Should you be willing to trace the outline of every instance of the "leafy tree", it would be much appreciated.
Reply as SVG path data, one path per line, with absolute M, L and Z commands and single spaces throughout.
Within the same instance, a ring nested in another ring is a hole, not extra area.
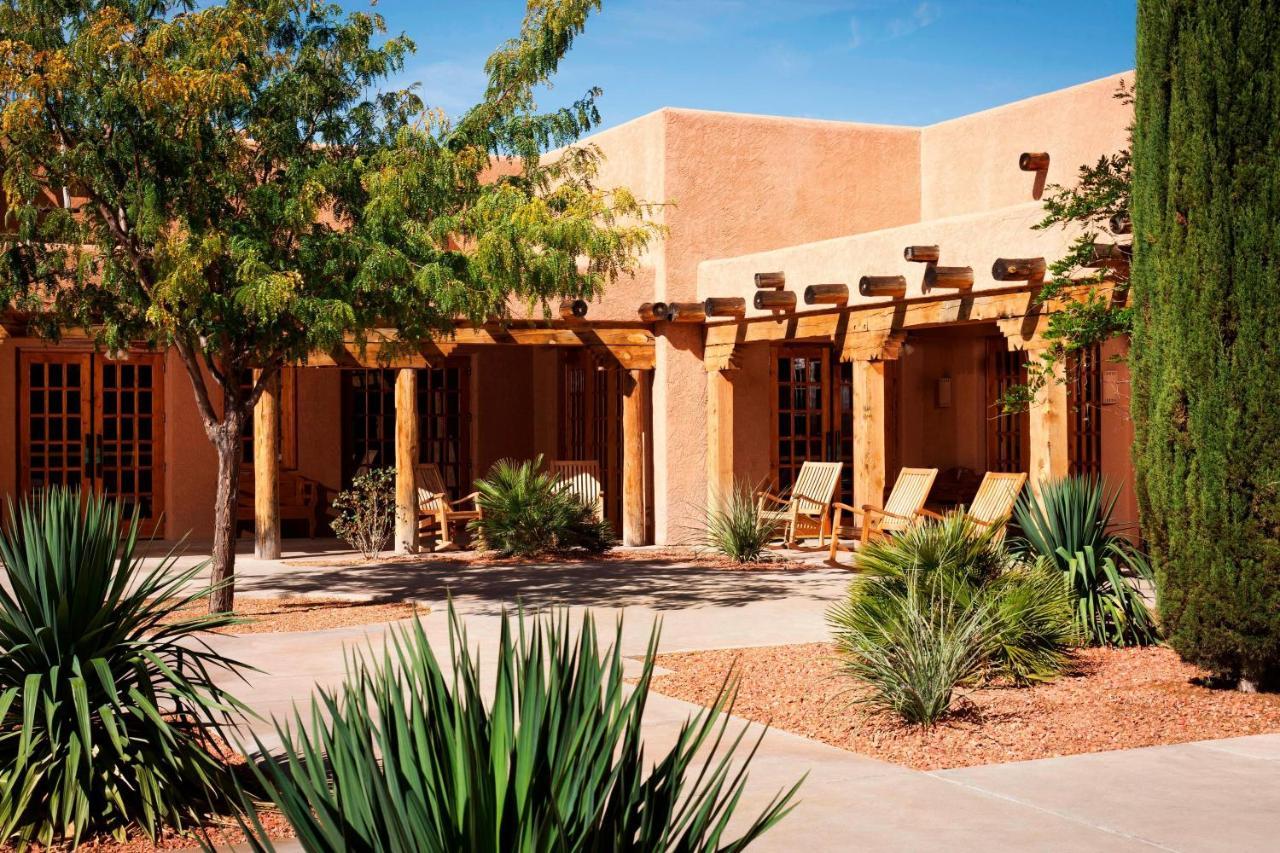
M 1155 558 L 1162 625 L 1170 642 L 1183 656 L 1249 688 L 1280 678 L 1280 381 L 1280 111 L 1280 18 L 1273 4 L 1241 0 L 1139 0 L 1137 102 L 1133 161 L 1134 295 L 1133 402 L 1139 499 L 1144 530 Z
M 458 318 L 508 317 L 510 303 L 541 304 L 558 297 L 590 297 L 629 265 L 653 233 L 646 207 L 625 190 L 595 186 L 598 151 L 572 144 L 599 122 L 594 88 L 568 107 L 540 112 L 533 92 L 547 83 L 600 0 L 530 0 L 521 33 L 489 57 L 485 98 L 455 120 L 426 108 L 414 89 L 379 89 L 414 50 L 405 36 L 387 37 L 381 17 L 311 0 L 227 0 L 212 6 L 188 0 L 12 0 L 0 6 L 0 146 L 9 216 L 0 264 L 0 302 L 32 311 L 45 334 L 82 326 L 102 348 L 118 349 L 137 339 L 176 349 L 189 375 L 206 432 L 219 456 L 212 571 L 216 582 L 231 579 L 241 436 L 257 399 L 282 366 L 382 327 L 397 329 L 407 346 L 447 332 Z M 214 610 L 231 609 L 233 587 L 227 582 L 210 602 Z M 512 157 L 510 176 L 487 180 L 495 157 Z M 251 369 L 259 373 L 246 392 L 240 381 Z

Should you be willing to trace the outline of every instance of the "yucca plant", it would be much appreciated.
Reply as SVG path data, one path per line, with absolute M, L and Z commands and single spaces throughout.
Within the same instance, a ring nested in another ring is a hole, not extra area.
M 596 517 L 595 511 L 561 483 L 554 474 L 544 468 L 542 456 L 532 460 L 518 461 L 503 459 L 494 464 L 487 476 L 476 483 L 477 503 L 482 517 L 471 522 L 468 528 L 477 535 L 485 546 L 504 556 L 532 557 L 574 551 L 598 554 L 612 546 L 615 538 L 607 521 Z
M 296 710 L 292 726 L 277 724 L 284 759 L 257 765 L 258 781 L 292 825 L 303 848 L 310 851 L 474 851 L 478 853 L 610 850 L 678 851 L 741 850 L 787 814 L 799 784 L 778 795 L 730 840 L 725 829 L 741 797 L 754 747 L 737 756 L 744 735 L 727 736 L 729 693 L 723 690 L 711 708 L 687 721 L 667 754 L 646 754 L 640 733 L 658 640 L 656 627 L 638 681 L 627 690 L 620 651 L 621 623 L 611 650 L 601 649 L 591 615 L 585 615 L 575 640 L 565 613 L 516 624 L 503 613 L 492 694 L 482 688 L 480 665 L 454 611 L 450 608 L 450 658 L 445 675 L 419 621 L 394 632 L 380 656 L 351 655 L 345 684 L 312 700 L 309 717 Z M 257 820 L 254 804 L 246 800 L 250 840 L 255 850 L 273 849 Z
M 1038 496 L 1028 490 L 1020 497 L 1014 512 L 1023 535 L 1011 545 L 1028 560 L 1039 560 L 1058 569 L 1069 593 L 1077 627 L 1088 641 L 1097 645 L 1144 645 L 1157 641 L 1158 629 L 1137 585 L 1138 580 L 1150 582 L 1154 574 L 1146 557 L 1128 541 L 1112 532 L 1112 517 L 1119 491 L 1108 493 L 1104 480 L 1097 477 L 1074 476 L 1047 482 L 1040 487 Z
M 208 597 L 209 587 L 187 591 L 203 567 L 177 571 L 173 552 L 147 569 L 137 551 L 138 513 L 126 520 L 118 503 L 55 487 L 16 504 L 10 499 L 5 523 L 0 525 L 0 554 L 7 582 L 0 584 L 0 842 L 75 843 L 91 832 L 122 836 L 134 825 L 154 839 L 165 825 L 181 829 L 201 822 L 209 810 L 226 805 L 232 785 L 224 760 L 212 751 L 210 737 L 243 707 L 213 680 L 215 673 L 235 674 L 242 665 L 210 650 L 199 634 L 235 622 L 228 614 L 180 619 L 174 613 Z
M 705 544 L 718 553 L 740 563 L 756 562 L 766 556 L 769 543 L 778 536 L 779 526 L 778 521 L 761 516 L 756 499 L 756 489 L 745 483 L 736 481 L 718 506 L 711 507 L 706 511 L 705 534 Z

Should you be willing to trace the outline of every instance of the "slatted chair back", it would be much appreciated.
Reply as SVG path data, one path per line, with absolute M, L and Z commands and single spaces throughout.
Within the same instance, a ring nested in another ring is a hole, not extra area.
M 554 460 L 551 464 L 551 470 L 567 489 L 579 497 L 584 503 L 593 508 L 597 518 L 603 518 L 604 500 L 599 463 L 595 460 Z
M 975 520 L 985 524 L 990 524 L 1007 518 L 1011 513 L 1019 494 L 1027 479 L 1027 473 L 1007 473 L 987 472 L 972 502 L 967 511 L 967 515 Z
M 449 510 L 448 494 L 441 471 L 435 463 L 420 463 L 415 466 L 415 482 L 417 493 L 418 509 L 420 513 L 440 513 Z
M 884 507 L 887 514 L 880 521 L 880 530 L 885 533 L 897 533 L 903 531 L 915 522 L 920 511 L 924 506 L 938 472 L 937 468 L 902 468 Z
M 829 510 L 839 483 L 843 462 L 820 462 L 804 461 L 790 492 L 790 498 L 799 513 L 812 516 L 825 515 Z

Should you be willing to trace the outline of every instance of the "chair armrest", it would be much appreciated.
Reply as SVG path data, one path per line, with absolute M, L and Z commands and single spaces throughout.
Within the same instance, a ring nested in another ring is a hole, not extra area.
M 478 508 L 477 499 L 479 496 L 479 492 L 473 492 L 454 501 L 449 502 L 451 507 L 455 507 L 463 503 L 470 502 Z
M 820 511 L 826 509 L 828 505 L 808 497 L 797 495 L 793 495 L 791 501 L 798 504 L 804 504 L 812 508 Z
M 790 501 L 774 495 L 768 492 L 759 492 L 755 495 L 762 500 L 768 499 L 779 505 L 787 505 Z
M 945 520 L 945 516 L 939 513 L 923 508 L 919 511 L 919 515 L 938 520 Z

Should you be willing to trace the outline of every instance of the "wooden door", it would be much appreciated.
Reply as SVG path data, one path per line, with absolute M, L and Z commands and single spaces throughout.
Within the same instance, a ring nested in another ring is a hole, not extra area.
M 1025 385 L 1027 381 L 1027 355 L 1025 351 L 1009 349 L 1004 337 L 993 337 L 987 339 L 987 366 L 986 370 L 987 392 L 987 471 L 1016 473 L 1029 471 L 1030 459 L 1029 428 L 1029 414 L 1026 410 L 1010 413 L 1003 412 L 1002 402 L 1006 393 L 1015 387 Z
M 1069 469 L 1072 474 L 1096 476 L 1101 474 L 1102 444 L 1102 357 L 1100 344 L 1095 344 L 1069 355 L 1066 367 L 1069 413 L 1068 442 Z
M 24 352 L 21 356 L 20 412 L 19 422 L 20 486 L 24 492 L 55 485 L 83 488 L 122 501 L 126 514 L 138 507 L 142 534 L 158 533 L 163 501 L 163 445 L 162 356 L 150 354 L 133 355 L 126 361 L 114 361 L 89 353 L 65 352 Z
M 805 461 L 843 461 L 835 456 L 845 451 L 844 435 L 836 432 L 840 420 L 833 416 L 831 370 L 831 350 L 820 346 L 793 346 L 776 349 L 774 360 L 776 389 L 774 426 L 775 432 L 773 467 L 776 486 L 781 491 L 793 486 L 800 469 Z M 852 458 L 852 399 L 849 395 L 849 458 L 844 460 L 848 469 Z M 839 394 L 842 406 L 846 395 L 842 387 Z
M 562 350 L 559 396 L 560 425 L 557 457 L 564 460 L 594 460 L 599 464 L 605 517 L 619 531 L 621 523 L 623 438 L 621 428 L 625 372 L 615 363 L 602 360 L 586 349 Z

